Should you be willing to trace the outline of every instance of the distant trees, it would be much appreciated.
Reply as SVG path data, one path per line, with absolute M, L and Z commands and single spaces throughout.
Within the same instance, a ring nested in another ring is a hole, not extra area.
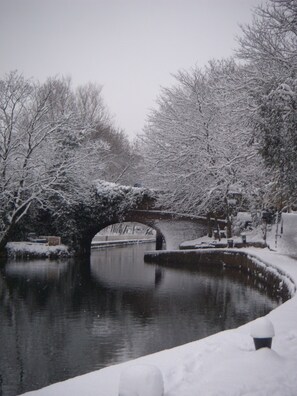
M 0 80 L 0 237 L 0 249 L 4 246 L 15 226 L 28 212 L 32 206 L 37 205 L 58 215 L 61 205 L 71 205 L 87 198 L 94 179 L 102 178 L 102 174 L 107 175 L 110 162 L 116 155 L 112 153 L 110 141 L 96 136 L 99 131 L 112 130 L 112 126 L 106 109 L 103 102 L 100 88 L 92 84 L 73 90 L 69 79 L 50 78 L 42 84 L 26 79 L 17 72 L 11 72 Z
M 197 214 L 218 213 L 227 215 L 231 213 L 230 198 L 236 191 L 238 196 L 244 196 L 247 206 L 249 200 L 254 200 L 259 191 L 258 187 L 263 174 L 261 160 L 255 147 L 251 144 L 252 138 L 251 130 L 242 116 L 242 107 L 246 100 L 246 95 L 237 89 L 237 83 L 241 75 L 241 70 L 232 59 L 224 61 L 212 61 L 203 71 L 196 68 L 188 72 L 184 71 L 180 72 L 175 76 L 177 83 L 174 87 L 163 89 L 158 102 L 158 108 L 151 113 L 142 138 L 145 149 L 144 155 L 148 173 L 147 182 L 166 192 L 163 198 L 163 202 L 173 209 Z M 258 177 L 255 183 L 256 173 Z
M 92 139 L 98 139 L 108 145 L 109 149 L 109 154 L 103 170 L 102 169 L 101 178 L 108 181 L 121 184 L 134 185 L 137 180 L 136 169 L 140 160 L 137 150 L 129 140 L 124 131 L 111 127 L 103 128 L 99 126 L 92 135 Z

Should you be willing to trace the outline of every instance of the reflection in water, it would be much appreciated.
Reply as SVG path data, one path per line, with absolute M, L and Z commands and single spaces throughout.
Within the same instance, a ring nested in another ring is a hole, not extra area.
M 161 267 L 156 266 L 155 269 L 155 287 L 156 287 L 161 284 L 164 274 L 164 272 Z
M 25 277 L 29 279 L 35 278 L 33 279 L 47 280 L 54 279 L 58 280 L 62 274 L 66 272 L 69 264 L 69 262 L 54 262 L 50 260 L 35 260 L 33 261 L 29 261 L 21 262 L 17 261 L 9 262 L 6 266 L 5 272 L 9 276 L 14 276 Z
M 221 330 L 237 326 L 260 315 L 264 315 L 278 304 L 277 300 L 270 298 L 250 279 L 236 271 L 195 269 L 190 271 L 165 268 L 143 264 L 143 252 L 152 248 L 148 244 L 94 251 L 89 263 L 76 263 L 72 261 L 11 261 L 0 269 L 0 340 L 0 396 L 11 396 L 31 390 L 112 364 L 198 339 Z

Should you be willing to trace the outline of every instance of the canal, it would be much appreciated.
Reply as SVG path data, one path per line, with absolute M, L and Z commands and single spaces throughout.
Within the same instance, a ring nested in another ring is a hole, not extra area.
M 237 270 L 215 269 L 184 269 L 162 268 L 143 262 L 143 252 L 154 248 L 153 243 L 93 250 L 90 262 L 33 260 L 19 261 L 9 261 L 0 267 L 0 396 L 13 396 L 104 367 L 199 339 L 222 330 L 235 327 L 267 313 L 281 303 L 280 298 L 271 296 L 268 290 Z

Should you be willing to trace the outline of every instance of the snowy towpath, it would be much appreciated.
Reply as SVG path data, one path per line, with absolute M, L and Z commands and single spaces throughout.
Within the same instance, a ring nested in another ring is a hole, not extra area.
M 118 396 L 120 378 L 124 369 L 130 366 L 142 364 L 152 364 L 160 369 L 164 380 L 165 396 L 267 396 L 297 396 L 297 298 L 295 294 L 292 298 L 267 315 L 275 327 L 275 334 L 271 350 L 266 348 L 255 351 L 252 339 L 250 335 L 250 323 L 235 329 L 224 331 L 204 339 L 175 348 L 147 356 L 128 362 L 110 367 L 44 388 L 38 391 L 26 393 L 27 396 Z M 297 261 L 283 253 L 297 256 L 296 227 L 297 215 L 284 215 L 284 232 L 279 245 L 280 253 L 272 252 L 267 249 L 245 249 L 246 253 L 258 260 L 281 270 L 284 275 L 282 279 L 293 287 L 292 292 L 297 282 Z
M 297 257 L 297 214 L 282 214 L 282 227 L 279 227 L 278 232 L 279 236 L 277 240 L 277 251 L 284 254 L 293 256 Z M 283 228 L 283 232 L 281 235 L 281 228 Z

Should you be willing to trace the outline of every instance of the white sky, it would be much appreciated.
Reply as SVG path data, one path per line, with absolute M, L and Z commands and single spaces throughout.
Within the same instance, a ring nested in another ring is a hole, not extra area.
M 75 84 L 85 83 L 91 81 L 103 85 L 103 95 L 117 126 L 122 127 L 131 138 L 142 130 L 149 108 L 153 107 L 161 86 L 171 85 L 173 81 L 172 75 L 180 69 L 188 69 L 196 65 L 203 67 L 209 59 L 229 57 L 236 46 L 235 35 L 241 33 L 238 24 L 251 21 L 251 8 L 259 4 L 262 0 L 0 0 L 0 78 L 8 71 L 17 69 L 27 77 L 32 77 L 44 81 L 48 76 L 61 75 L 71 76 Z

